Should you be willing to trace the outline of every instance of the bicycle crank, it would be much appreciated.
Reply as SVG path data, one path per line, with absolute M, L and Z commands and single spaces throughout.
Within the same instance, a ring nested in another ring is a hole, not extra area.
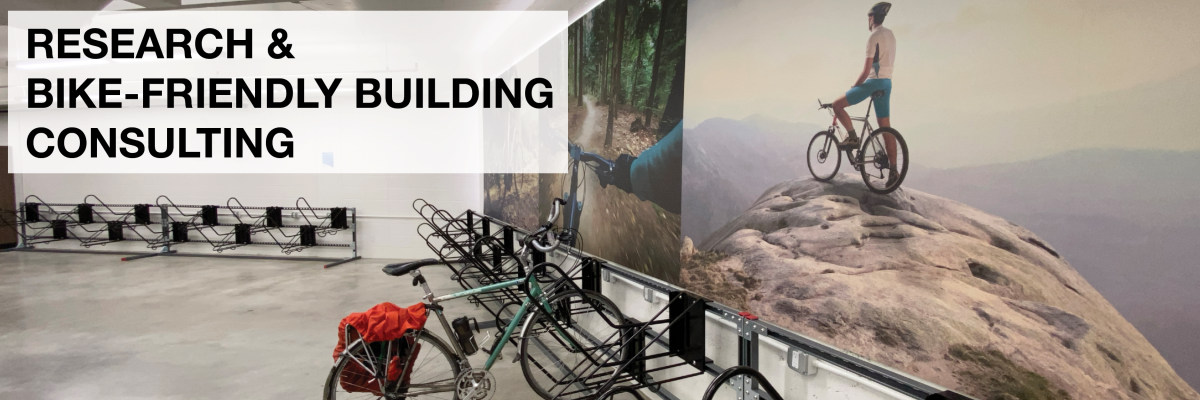
M 496 388 L 496 381 L 493 375 L 489 371 L 478 368 L 473 368 L 464 371 L 455 379 L 455 388 L 458 400 L 490 400 L 494 395 Z

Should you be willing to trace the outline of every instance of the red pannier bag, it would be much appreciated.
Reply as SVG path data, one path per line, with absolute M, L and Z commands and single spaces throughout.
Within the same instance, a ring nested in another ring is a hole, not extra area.
M 385 302 L 377 305 L 364 312 L 351 314 L 343 319 L 339 325 L 338 342 L 333 353 L 335 363 L 349 344 L 361 337 L 366 344 L 384 343 L 394 340 L 404 338 L 405 333 L 422 329 L 427 319 L 425 304 L 418 303 L 406 308 L 402 308 L 391 303 Z M 374 381 L 374 376 L 356 362 L 349 362 L 342 371 L 339 381 L 343 389 L 349 392 L 370 392 L 376 396 L 381 396 L 378 382 Z M 406 339 L 408 350 L 391 358 L 387 373 L 388 380 L 392 382 L 402 379 L 404 384 L 408 384 L 411 371 L 403 371 L 403 365 L 407 364 L 400 356 L 415 360 L 421 345 L 415 341 L 415 336 Z M 381 354 L 386 345 L 380 347 L 381 351 L 372 353 Z

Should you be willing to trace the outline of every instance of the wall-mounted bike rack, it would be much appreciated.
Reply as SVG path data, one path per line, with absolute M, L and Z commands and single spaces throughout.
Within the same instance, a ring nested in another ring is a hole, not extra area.
M 150 251 L 123 257 L 124 261 L 156 256 L 215 256 L 237 258 L 329 261 L 326 268 L 358 259 L 356 208 L 312 208 L 304 198 L 299 198 L 294 207 L 247 207 L 235 198 L 228 199 L 225 205 L 178 205 L 165 196 L 159 196 L 155 204 L 106 204 L 94 195 L 87 195 L 82 203 L 49 203 L 32 194 L 13 212 L 3 214 L 0 222 L 16 229 L 21 240 L 19 245 L 7 251 L 36 251 L 115 254 L 131 254 L 126 251 L 100 251 L 91 248 L 124 241 L 144 242 Z M 285 256 L 315 247 L 347 248 L 351 254 L 344 258 Z M 284 256 L 219 254 L 245 246 L 272 245 L 279 247 Z M 77 240 L 84 249 L 38 248 L 37 245 L 66 240 Z M 206 243 L 214 253 L 180 253 L 177 249 L 195 243 Z M 347 231 L 350 236 L 349 243 L 330 243 L 319 239 Z M 285 218 L 301 220 L 298 224 L 285 223 Z
M 779 394 L 759 371 L 771 370 L 775 374 L 788 373 L 804 379 L 824 371 L 857 387 L 879 394 L 868 398 L 936 399 L 972 399 L 967 396 L 932 384 L 759 319 L 749 313 L 714 302 L 704 304 L 704 315 L 711 325 L 726 326 L 737 335 L 736 358 L 731 365 L 722 366 L 710 360 L 704 366 L 708 376 L 721 379 L 712 381 L 712 386 L 724 385 L 734 390 L 739 400 L 782 399 Z M 637 287 L 637 293 L 625 293 L 625 300 L 645 301 L 648 309 L 670 308 L 672 295 L 683 289 L 573 248 L 567 248 L 563 259 L 576 257 L 583 267 L 576 278 L 582 288 L 608 294 Z M 500 243 L 519 242 L 528 232 L 503 221 L 472 211 L 466 211 L 458 216 L 464 237 L 474 237 L 482 241 L 498 232 L 508 232 Z M 666 383 L 666 379 L 648 387 L 664 400 L 680 400 L 668 388 L 657 384 Z M 497 260 L 501 266 L 511 253 L 511 246 L 501 246 L 501 253 L 481 261 Z M 671 339 L 661 337 L 649 343 L 669 348 Z M 760 348 L 772 349 L 770 357 L 760 353 Z M 710 387 L 706 394 L 716 392 L 716 388 Z M 710 337 L 720 332 L 707 332 Z M 667 304 L 662 304 L 662 297 L 666 297 Z M 556 256 L 542 254 L 543 258 Z
M 673 290 L 664 306 L 641 321 L 631 318 L 603 321 L 619 333 L 614 337 L 595 337 L 592 344 L 600 357 L 587 356 L 588 361 L 562 366 L 571 372 L 564 377 L 550 376 L 557 372 L 543 370 L 559 390 L 555 398 L 579 396 L 591 391 L 605 399 L 618 392 L 625 393 L 644 388 L 657 390 L 662 384 L 704 375 L 710 362 L 704 354 L 705 328 L 704 314 L 708 300 L 683 290 Z M 515 258 L 515 230 L 511 227 L 504 227 L 493 234 L 490 218 L 470 213 L 461 214 L 457 217 L 422 200 L 416 200 L 413 207 L 425 221 L 417 230 L 442 262 L 451 269 L 455 279 L 467 290 L 477 289 L 513 278 L 523 278 L 530 274 L 538 280 L 567 291 L 600 288 L 599 260 L 583 256 L 565 270 L 554 263 L 544 263 L 547 254 L 533 250 L 526 265 L 533 266 L 527 272 Z M 471 302 L 484 307 L 493 314 L 497 326 L 504 326 L 503 318 L 512 314 L 511 306 L 521 305 L 521 289 L 503 289 L 470 296 Z M 672 359 L 666 365 L 651 365 L 652 361 Z M 552 321 L 554 329 L 568 329 Z M 655 373 L 672 375 L 655 378 Z

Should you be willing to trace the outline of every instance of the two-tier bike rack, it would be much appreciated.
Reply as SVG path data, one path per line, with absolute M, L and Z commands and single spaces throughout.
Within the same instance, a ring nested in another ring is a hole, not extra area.
M 127 255 L 121 259 L 127 261 L 156 256 L 214 256 L 232 258 L 326 261 L 326 268 L 358 259 L 356 208 L 320 208 L 310 206 L 305 198 L 298 198 L 294 206 L 253 207 L 244 205 L 236 198 L 229 198 L 225 205 L 178 205 L 165 196 L 159 196 L 154 204 L 107 204 L 94 195 L 86 195 L 82 203 L 49 203 L 32 194 L 19 204 L 18 210 L 0 213 L 0 223 L 15 228 L 20 239 L 19 245 L 4 251 L 31 251 Z M 307 248 L 348 248 L 350 255 L 344 258 L 288 256 Z M 243 246 L 277 246 L 284 256 L 233 254 L 225 253 Z M 118 242 L 144 242 L 148 251 L 103 251 L 94 248 Z M 214 253 L 182 253 L 178 249 L 194 243 L 206 243 Z M 40 245 L 68 240 L 78 241 L 82 249 L 48 248 Z M 349 243 L 331 243 L 321 239 L 348 231 Z M 288 217 L 304 220 L 302 224 L 289 224 L 284 221 L 284 212 L 289 212 Z

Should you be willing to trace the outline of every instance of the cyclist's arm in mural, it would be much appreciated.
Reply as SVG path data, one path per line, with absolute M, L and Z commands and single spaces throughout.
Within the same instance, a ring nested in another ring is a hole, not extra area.
M 639 199 L 651 201 L 666 211 L 679 215 L 681 206 L 682 144 L 682 123 L 679 123 L 662 139 L 636 157 L 629 154 L 621 154 L 615 161 L 611 176 L 607 179 L 601 178 L 601 184 L 605 186 L 611 184 L 627 192 L 637 195 Z

